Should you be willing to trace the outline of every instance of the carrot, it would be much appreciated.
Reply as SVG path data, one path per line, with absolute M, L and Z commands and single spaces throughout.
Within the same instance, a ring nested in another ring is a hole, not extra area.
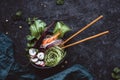
M 60 32 L 58 32 L 58 33 L 49 38 L 48 38 L 44 40 L 43 41 L 42 45 L 46 45 L 46 44 L 51 42 L 57 39 L 60 34 Z

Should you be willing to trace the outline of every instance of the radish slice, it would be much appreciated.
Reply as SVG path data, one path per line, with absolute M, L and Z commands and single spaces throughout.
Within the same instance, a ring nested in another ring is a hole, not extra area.
M 36 62 L 38 61 L 38 58 L 31 58 L 31 61 L 35 63 Z
M 56 40 L 55 40 L 51 43 L 47 45 L 46 46 L 47 49 L 54 46 L 60 45 L 62 42 L 62 40 L 60 39 Z
M 44 61 L 38 61 L 34 64 L 38 65 L 43 66 L 45 66 L 45 65 Z
M 29 50 L 29 55 L 31 56 L 35 56 L 37 52 L 36 49 L 32 48 L 30 49 Z
M 45 55 L 44 54 L 43 52 L 39 52 L 37 55 L 38 59 L 43 60 Z

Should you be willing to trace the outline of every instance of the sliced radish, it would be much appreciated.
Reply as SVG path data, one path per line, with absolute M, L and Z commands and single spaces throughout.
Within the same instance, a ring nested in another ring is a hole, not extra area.
M 35 63 L 36 65 L 45 66 L 45 62 L 43 61 L 38 61 Z
M 36 62 L 38 61 L 38 58 L 31 58 L 31 61 L 35 63 Z
M 36 49 L 32 48 L 30 49 L 29 50 L 29 55 L 31 56 L 35 56 L 37 52 Z
M 44 54 L 43 52 L 39 52 L 37 55 L 38 59 L 43 60 L 45 55 Z

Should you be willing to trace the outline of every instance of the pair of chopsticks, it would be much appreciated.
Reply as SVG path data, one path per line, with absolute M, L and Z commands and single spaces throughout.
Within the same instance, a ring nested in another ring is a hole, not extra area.
M 95 38 L 106 34 L 110 32 L 109 31 L 105 31 L 97 34 L 83 39 L 73 43 L 72 43 L 64 46 L 62 46 L 74 37 L 81 33 L 83 31 L 88 28 L 102 18 L 103 18 L 103 15 L 100 16 L 88 24 L 77 32 L 71 36 L 67 39 L 61 44 L 63 49 L 66 48 L 73 46 L 78 44 L 89 40 Z

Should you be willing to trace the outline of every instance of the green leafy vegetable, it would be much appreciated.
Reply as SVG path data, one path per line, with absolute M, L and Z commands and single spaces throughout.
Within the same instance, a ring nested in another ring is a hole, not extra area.
M 30 25 L 34 23 L 34 21 L 38 20 L 38 18 L 36 17 L 32 17 L 34 18 L 28 18 L 27 21 L 29 25 Z
M 33 24 L 30 25 L 30 28 L 31 36 L 33 36 L 38 39 L 40 37 L 40 33 L 42 33 L 43 32 L 46 25 L 46 23 L 41 20 L 35 20 Z
M 36 18 L 32 19 L 28 18 L 28 21 L 30 25 L 30 34 L 32 35 L 28 35 L 27 38 L 27 40 L 30 42 L 26 45 L 29 47 L 33 47 L 35 45 L 35 41 L 31 41 L 34 39 L 40 39 L 38 38 L 42 35 L 40 34 L 44 31 L 46 24 L 46 23 L 41 20 L 39 20 Z
M 112 74 L 111 74 L 114 79 L 119 80 L 120 80 L 120 68 L 116 67 L 113 69 L 113 70 Z
M 70 31 L 70 29 L 67 25 L 62 22 L 57 22 L 55 28 L 53 32 L 55 34 L 59 32 L 61 33 L 60 36 L 61 37 L 63 37 L 66 32 Z
M 16 12 L 16 16 L 21 16 L 22 14 L 22 10 L 21 12 L 20 10 Z
M 56 3 L 56 4 L 61 5 L 65 4 L 64 3 L 64 0 L 57 0 Z
M 32 47 L 36 44 L 34 42 L 32 43 L 27 43 L 27 47 L 31 48 Z
M 64 57 L 66 53 L 62 50 L 64 49 L 59 48 L 61 47 L 55 46 L 50 48 L 46 51 L 45 60 L 45 65 L 48 66 L 53 67 L 59 64 L 59 63 Z
M 20 11 L 19 9 L 12 17 L 13 20 L 16 21 L 23 20 L 22 13 L 21 9 Z
M 36 38 L 35 37 L 35 36 L 28 35 L 27 38 L 28 41 L 30 41 Z

